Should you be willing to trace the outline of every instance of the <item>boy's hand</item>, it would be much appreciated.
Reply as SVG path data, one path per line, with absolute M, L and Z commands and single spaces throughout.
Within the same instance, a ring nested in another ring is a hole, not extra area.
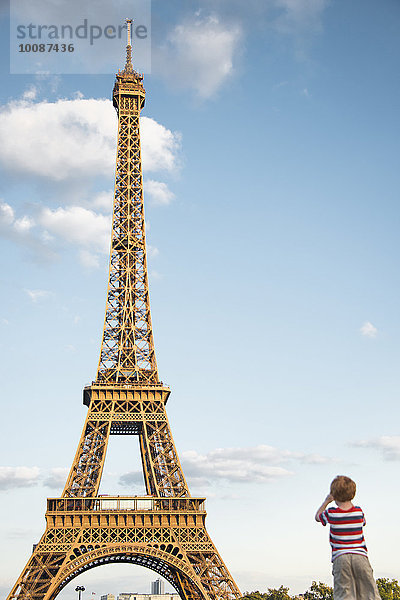
M 329 493 L 326 497 L 324 501 L 317 511 L 316 516 L 315 514 L 315 519 L 317 522 L 321 522 L 320 521 L 319 515 L 325 510 L 329 503 L 330 503 L 334 500 L 333 496 Z

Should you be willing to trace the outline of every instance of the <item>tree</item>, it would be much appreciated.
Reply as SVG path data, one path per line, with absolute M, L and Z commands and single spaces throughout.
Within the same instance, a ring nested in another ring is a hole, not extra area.
M 289 588 L 285 587 L 282 585 L 278 588 L 268 588 L 268 590 L 264 596 L 266 600 L 292 600 L 292 598 L 288 593 Z
M 285 587 L 282 585 L 278 588 L 270 588 L 264 593 L 260 593 L 259 591 L 247 592 L 244 595 L 241 600 L 294 600 L 288 593 L 289 588 Z
M 324 583 L 320 582 L 313 581 L 309 590 L 306 591 L 303 596 L 307 600 L 333 600 L 333 588 Z
M 396 579 L 389 580 L 389 578 L 378 578 L 376 582 L 380 596 L 381 596 L 382 600 L 400 600 L 400 585 Z
M 243 595 L 241 600 L 265 600 L 265 595 L 264 593 L 260 593 L 257 589 L 257 591 L 249 592 L 245 592 L 245 594 Z

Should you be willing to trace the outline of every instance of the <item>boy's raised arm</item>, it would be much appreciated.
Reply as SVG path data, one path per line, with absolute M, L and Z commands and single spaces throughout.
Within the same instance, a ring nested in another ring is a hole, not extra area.
M 321 505 L 318 509 L 315 515 L 315 520 L 318 522 L 320 522 L 319 516 L 334 499 L 332 495 L 329 493 Z

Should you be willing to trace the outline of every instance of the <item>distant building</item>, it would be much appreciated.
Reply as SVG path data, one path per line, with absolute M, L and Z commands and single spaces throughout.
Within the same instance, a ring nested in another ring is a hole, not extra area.
M 117 600 L 180 600 L 179 594 L 174 593 L 170 594 L 149 594 L 127 593 L 119 593 Z M 100 600 L 113 600 L 109 597 L 103 596 Z
M 113 594 L 105 594 L 100 597 L 100 600 L 115 600 L 115 595 Z
M 165 585 L 164 581 L 159 578 L 154 581 L 151 582 L 151 595 L 164 595 L 165 591 Z

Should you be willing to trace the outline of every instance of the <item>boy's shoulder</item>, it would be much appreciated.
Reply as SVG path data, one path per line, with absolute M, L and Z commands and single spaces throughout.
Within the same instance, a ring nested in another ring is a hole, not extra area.
M 364 516 L 364 513 L 361 507 L 357 505 L 353 505 L 351 508 L 343 509 L 337 506 L 332 506 L 327 508 L 325 512 L 329 515 L 338 517 L 339 518 L 342 514 L 344 518 L 346 514 L 350 514 L 355 517 L 359 517 Z
M 327 508 L 319 514 L 319 521 L 325 526 L 330 523 L 331 526 L 340 525 L 358 523 L 366 524 L 364 513 L 360 506 L 353 506 L 345 510 L 337 506 L 332 506 Z
M 347 512 L 360 511 L 363 509 L 358 505 L 353 505 L 351 508 L 343 509 L 337 506 L 331 506 L 326 509 L 327 511 L 336 512 Z

